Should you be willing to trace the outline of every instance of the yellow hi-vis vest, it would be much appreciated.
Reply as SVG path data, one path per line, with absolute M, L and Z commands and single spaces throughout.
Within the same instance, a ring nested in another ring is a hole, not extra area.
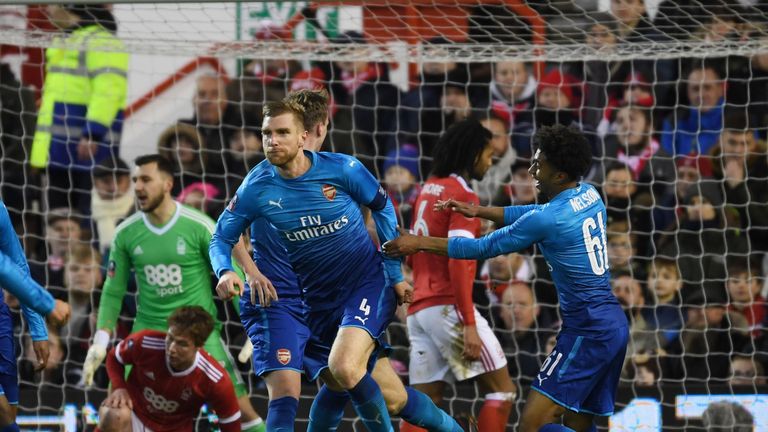
M 89 25 L 74 30 L 71 34 L 55 38 L 52 46 L 46 50 L 46 75 L 30 159 L 32 167 L 44 168 L 50 161 L 62 166 L 80 165 L 84 167 L 92 166 L 94 161 L 78 161 L 68 146 L 76 146 L 83 135 L 102 144 L 95 158 L 95 162 L 118 146 L 127 94 L 127 75 L 129 56 L 122 42 L 114 35 L 99 25 Z

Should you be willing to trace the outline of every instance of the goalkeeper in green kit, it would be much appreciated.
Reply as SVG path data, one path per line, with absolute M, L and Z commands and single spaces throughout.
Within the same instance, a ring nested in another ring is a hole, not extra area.
M 161 155 L 146 155 L 135 159 L 136 168 L 133 176 L 137 205 L 140 210 L 127 218 L 117 227 L 110 252 L 107 275 L 98 311 L 97 330 L 86 357 L 83 370 L 86 385 L 91 385 L 95 371 L 105 359 L 109 343 L 119 315 L 131 271 L 135 271 L 138 288 L 137 314 L 131 332 L 147 329 L 167 330 L 167 317 L 180 306 L 198 305 L 214 316 L 218 315 L 212 292 L 210 259 L 208 252 L 210 240 L 215 228 L 215 222 L 204 214 L 175 202 L 171 196 L 173 184 L 173 165 Z M 242 417 L 242 430 L 248 432 L 265 431 L 265 425 L 250 403 L 247 390 L 220 335 L 221 323 L 217 323 L 215 329 L 205 342 L 204 349 L 224 366 L 235 386 Z M 243 244 L 233 250 L 237 261 L 251 260 Z

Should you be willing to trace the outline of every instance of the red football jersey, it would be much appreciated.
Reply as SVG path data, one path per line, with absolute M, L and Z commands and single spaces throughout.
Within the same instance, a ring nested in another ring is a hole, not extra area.
M 205 402 L 218 416 L 222 431 L 240 431 L 240 411 L 232 382 L 226 371 L 213 357 L 203 350 L 199 350 L 193 364 L 189 369 L 177 372 L 172 370 L 166 359 L 165 333 L 153 330 L 144 330 L 130 335 L 111 350 L 107 358 L 107 369 L 114 389 L 124 388 L 129 392 L 133 405 L 133 411 L 146 427 L 156 431 L 193 431 L 194 421 Z M 124 377 L 125 365 L 133 365 L 126 382 Z
M 423 252 L 412 255 L 410 262 L 413 270 L 414 284 L 414 300 L 408 312 L 412 314 L 428 307 L 440 305 L 456 305 L 462 321 L 466 324 L 471 325 L 475 324 L 472 297 L 472 288 L 476 270 L 476 261 L 451 259 L 447 257 Z M 481 223 L 477 218 L 467 218 L 460 214 L 449 210 L 443 211 L 434 211 L 433 206 L 437 201 L 452 198 L 458 201 L 474 203 L 479 206 L 479 199 L 462 177 L 453 174 L 444 178 L 430 177 L 424 185 L 414 207 L 415 214 L 412 225 L 412 232 L 417 235 L 437 237 L 460 237 L 475 238 L 479 235 Z

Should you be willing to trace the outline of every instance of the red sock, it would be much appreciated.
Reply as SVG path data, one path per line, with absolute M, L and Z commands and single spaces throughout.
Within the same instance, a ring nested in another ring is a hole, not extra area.
M 426 430 L 410 424 L 402 420 L 400 424 L 399 431 L 402 432 L 427 432 Z
M 483 432 L 504 432 L 506 429 L 507 423 L 512 407 L 512 401 L 502 400 L 486 399 L 481 409 L 478 420 L 478 429 Z

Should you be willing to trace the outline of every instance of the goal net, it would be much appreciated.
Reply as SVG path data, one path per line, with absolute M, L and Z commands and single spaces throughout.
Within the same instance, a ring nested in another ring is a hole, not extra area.
M 73 323 L 51 331 L 51 356 L 44 372 L 34 372 L 34 349 L 13 298 L 5 298 L 14 312 L 19 353 L 21 429 L 92 430 L 107 389 L 103 366 L 92 388 L 82 386 L 82 364 L 92 336 L 114 224 L 135 208 L 128 173 L 136 156 L 159 152 L 169 157 L 177 168 L 173 196 L 217 218 L 248 170 L 263 159 L 260 133 L 262 104 L 302 88 L 326 88 L 331 96 L 329 134 L 323 150 L 355 155 L 383 184 L 396 204 L 403 227 L 420 217 L 412 206 L 431 169 L 433 149 L 444 129 L 468 117 L 477 118 L 493 133 L 494 163 L 483 179 L 470 182 L 482 204 L 498 206 L 539 203 L 528 168 L 535 149 L 532 137 L 543 126 L 561 124 L 582 129 L 592 147 L 595 161 L 583 180 L 597 186 L 607 207 L 606 238 L 593 245 L 595 271 L 611 272 L 613 289 L 631 324 L 631 338 L 612 417 L 598 420 L 599 429 L 615 431 L 695 430 L 721 425 L 768 432 L 768 315 L 765 301 L 768 240 L 768 11 L 762 2 L 743 0 L 570 0 L 566 1 L 380 0 L 372 1 L 200 3 L 117 2 L 113 5 L 73 8 L 67 1 L 48 6 L 17 4 L 0 6 L 1 193 L 38 282 L 73 306 Z M 545 374 L 560 322 L 557 293 L 540 249 L 535 248 L 479 262 L 472 298 L 502 344 L 519 391 L 508 429 L 515 428 L 532 381 Z M 486 392 L 474 383 L 449 384 L 442 406 L 457 418 L 477 416 Z M 59 30 L 62 10 L 113 29 L 119 43 L 96 43 Z M 394 368 L 408 381 L 409 345 L 403 312 L 389 329 Z M 232 305 L 218 303 L 225 337 L 235 357 L 246 339 Z M 259 413 L 266 415 L 267 394 L 264 384 L 245 363 L 240 368 Z M 136 313 L 136 287 L 130 287 L 123 307 L 116 338 L 126 337 Z M 304 382 L 298 427 L 304 429 L 317 386 Z M 112 77 L 97 95 L 84 96 L 83 83 L 93 84 L 101 72 Z M 51 111 L 44 98 L 54 93 L 70 108 Z M 113 148 L 127 165 L 99 163 Z M 363 430 L 350 411 L 342 430 Z M 100 143 L 97 152 L 78 144 L 84 135 Z M 45 80 L 69 66 L 68 79 Z M 87 53 L 100 53 L 103 59 L 78 63 Z M 217 427 L 203 415 L 200 428 Z M 114 59 L 127 54 L 127 67 Z M 112 69 L 98 72 L 100 60 Z

